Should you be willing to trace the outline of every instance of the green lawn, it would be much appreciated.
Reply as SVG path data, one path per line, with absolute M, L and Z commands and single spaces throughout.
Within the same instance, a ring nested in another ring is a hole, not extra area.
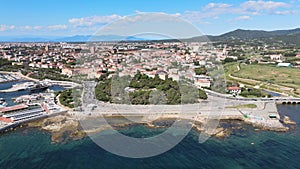
M 261 81 L 266 82 L 270 82 L 272 83 L 285 85 L 285 84 L 289 85 L 298 86 L 300 89 L 300 70 L 295 68 L 276 67 L 274 64 L 274 66 L 270 65 L 254 65 L 256 64 L 251 65 L 241 64 L 241 70 L 237 72 L 233 72 L 232 75 L 243 78 L 252 79 Z
M 257 108 L 257 105 L 255 104 L 241 104 L 243 105 L 232 106 L 228 106 L 225 108 Z
M 276 67 L 276 65 L 262 65 L 254 64 L 248 65 L 244 64 L 240 64 L 240 68 L 239 72 L 237 68 L 238 63 L 229 63 L 224 65 L 224 69 L 226 73 L 227 80 L 232 81 L 230 80 L 237 81 L 230 78 L 229 75 L 230 74 L 233 76 L 245 79 L 251 79 L 256 80 L 261 82 L 260 84 L 262 88 L 263 88 L 275 91 L 283 91 L 287 93 L 291 92 L 290 91 L 288 88 L 292 88 L 295 90 L 290 94 L 293 94 L 300 95 L 300 70 L 295 68 Z M 239 81 L 247 85 L 259 85 L 257 84 L 259 83 L 254 83 L 250 81 Z M 287 88 L 287 89 L 283 87 L 289 87 Z

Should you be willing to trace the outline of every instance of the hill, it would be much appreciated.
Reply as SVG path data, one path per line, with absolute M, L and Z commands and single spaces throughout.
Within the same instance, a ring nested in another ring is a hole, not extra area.
M 214 42 L 218 41 L 222 42 L 230 40 L 259 40 L 263 41 L 267 43 L 278 42 L 280 42 L 288 44 L 300 45 L 300 28 L 296 28 L 298 29 L 284 30 L 267 31 L 261 30 L 248 30 L 238 29 L 221 35 L 215 36 L 208 35 L 206 36 L 200 36 L 186 39 L 182 39 L 182 41 L 188 42 L 192 42 L 199 41 L 197 42 L 209 41 L 207 40 Z
M 268 38 L 278 36 L 284 36 L 296 34 L 300 33 L 300 28 L 296 28 L 298 29 L 286 30 L 278 30 L 272 31 L 254 30 L 248 30 L 238 29 L 234 31 L 223 34 L 217 37 L 221 39 L 223 38 L 225 39 L 229 38 L 246 39 L 251 39 L 264 38 Z

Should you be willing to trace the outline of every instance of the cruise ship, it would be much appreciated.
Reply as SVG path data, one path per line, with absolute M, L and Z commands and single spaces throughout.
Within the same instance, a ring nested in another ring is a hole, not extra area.
M 28 89 L 30 93 L 37 93 L 45 91 L 47 89 L 48 89 L 49 86 L 40 84 L 36 84 L 36 85 L 30 88 L 28 88 Z
M 25 87 L 28 91 L 29 89 L 30 94 L 35 93 L 37 93 L 45 91 L 47 88 L 48 90 L 49 84 L 42 82 L 34 83 L 36 82 L 27 82 L 26 84 L 25 82 Z

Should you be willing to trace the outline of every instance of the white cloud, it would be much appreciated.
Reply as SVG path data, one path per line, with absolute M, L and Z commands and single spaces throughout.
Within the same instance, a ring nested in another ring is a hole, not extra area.
M 222 9 L 227 8 L 233 5 L 222 3 L 210 3 L 208 4 L 204 7 L 204 10 L 217 9 Z
M 42 26 L 34 26 L 33 29 L 38 30 L 45 28 Z
M 15 26 L 13 25 L 0 25 L 0 31 L 2 32 L 3 31 L 15 29 Z
M 115 15 L 101 16 L 92 16 L 80 18 L 75 18 L 69 19 L 69 23 L 74 26 L 76 27 L 81 26 L 90 26 L 98 24 L 104 24 L 109 23 L 111 22 L 119 19 L 123 17 L 122 16 L 114 14 Z
M 217 19 L 222 15 L 230 14 L 237 15 L 245 15 L 241 18 L 235 18 L 234 20 L 238 19 L 243 20 L 247 19 L 249 18 L 244 16 L 252 16 L 264 14 L 281 14 L 279 15 L 294 14 L 298 12 L 294 11 L 288 11 L 290 10 L 281 11 L 280 9 L 286 8 L 290 8 L 291 6 L 290 4 L 283 2 L 267 1 L 261 0 L 253 1 L 255 0 L 250 0 L 239 4 L 235 5 L 223 3 L 210 3 L 205 6 L 205 7 L 198 11 L 185 11 L 182 17 L 192 22 L 205 23 L 205 19 Z
M 48 28 L 46 29 L 55 30 L 63 30 L 67 29 L 67 25 L 51 25 L 46 27 Z
M 285 8 L 290 7 L 290 5 L 284 2 L 265 1 L 261 0 L 255 1 L 252 0 L 245 2 L 240 5 L 240 8 L 237 9 L 238 12 L 240 10 L 241 13 L 246 13 L 261 12 L 265 11 L 268 12 L 272 12 L 277 9 L 280 8 Z
M 22 31 L 37 30 L 64 30 L 68 28 L 67 25 L 56 25 L 40 26 L 41 25 L 33 26 L 26 25 L 24 26 L 19 26 L 14 28 L 18 28 L 17 29 Z
M 240 16 L 233 19 L 232 21 L 237 21 L 246 20 L 250 20 L 251 18 L 251 17 L 247 15 L 242 15 L 244 16 Z
M 219 17 L 219 15 L 228 13 L 232 7 L 232 5 L 231 4 L 219 3 L 210 3 L 204 7 L 203 10 L 202 17 L 207 18 L 211 18 L 218 19 Z
M 27 25 L 18 27 L 19 29 L 24 30 L 31 30 L 33 28 L 31 26 Z
M 207 24 L 207 21 L 204 21 L 204 19 L 208 19 L 206 18 L 213 19 L 218 19 L 220 15 L 222 15 L 228 13 L 229 13 L 230 9 L 232 6 L 231 4 L 219 3 L 208 3 L 203 9 L 199 11 L 185 11 L 183 15 L 182 16 L 183 18 L 189 20 L 187 21 L 196 22 L 202 24 Z
M 286 10 L 284 11 L 275 11 L 274 14 L 281 15 L 286 15 L 293 14 L 297 14 L 298 12 L 294 10 Z

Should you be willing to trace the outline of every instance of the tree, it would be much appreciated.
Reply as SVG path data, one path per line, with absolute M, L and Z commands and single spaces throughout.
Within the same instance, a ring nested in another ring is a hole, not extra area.
M 205 100 L 208 98 L 206 92 L 200 89 L 199 90 L 199 98 Z
M 200 65 L 199 61 L 193 61 L 194 65 L 196 66 L 200 66 Z
M 195 68 L 194 70 L 197 76 L 198 75 L 206 75 L 207 74 L 207 70 L 205 66 L 201 66 L 200 68 Z
M 121 104 L 125 104 L 129 103 L 128 100 L 132 104 L 170 104 L 191 103 L 197 103 L 199 98 L 203 99 L 207 98 L 205 91 L 198 91 L 198 89 L 192 86 L 188 85 L 179 86 L 178 82 L 174 81 L 171 77 L 165 80 L 160 79 L 157 75 L 153 78 L 148 77 L 147 75 L 143 75 L 138 72 L 131 81 L 129 84 L 131 77 L 113 77 L 99 82 L 95 89 L 95 95 L 97 99 L 103 101 L 107 102 L 108 101 Z M 124 89 L 128 86 L 136 90 L 129 92 Z M 111 85 L 115 86 L 112 91 Z M 115 78 L 112 82 L 112 78 Z M 129 100 L 127 99 L 129 95 Z
M 224 63 L 236 62 L 236 60 L 232 58 L 225 58 L 223 62 Z

